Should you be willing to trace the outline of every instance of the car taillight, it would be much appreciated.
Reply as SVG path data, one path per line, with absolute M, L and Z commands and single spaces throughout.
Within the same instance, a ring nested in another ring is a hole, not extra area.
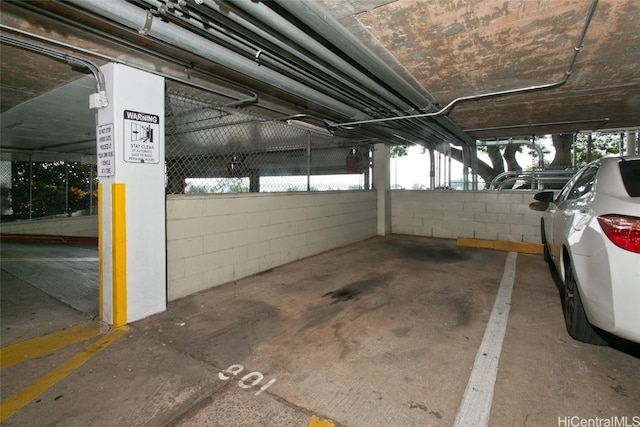
M 607 237 L 617 246 L 631 252 L 640 253 L 640 218 L 638 217 L 611 214 L 599 216 L 597 219 Z

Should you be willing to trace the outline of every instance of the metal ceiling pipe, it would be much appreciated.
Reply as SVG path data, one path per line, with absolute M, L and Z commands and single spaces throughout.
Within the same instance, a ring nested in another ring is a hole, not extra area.
M 586 35 L 587 30 L 595 12 L 599 0 L 592 0 L 592 2 L 579 39 L 573 50 L 573 54 L 568 67 L 565 71 L 562 79 L 551 83 L 535 85 L 481 94 L 471 95 L 459 97 L 453 100 L 438 111 L 407 116 L 402 116 L 344 123 L 335 124 L 335 126 L 352 126 L 360 124 L 366 124 L 419 118 L 441 116 L 447 112 L 460 102 L 472 100 L 477 100 L 492 97 L 504 96 L 519 93 L 549 89 L 558 87 L 566 83 L 572 73 L 578 55 L 583 46 L 584 39 Z
M 386 82 L 390 82 L 393 89 L 411 101 L 414 105 L 396 95 L 341 58 L 303 31 L 293 26 L 285 19 L 262 2 L 232 1 L 235 6 L 263 22 L 281 34 L 285 34 L 294 42 L 325 61 L 331 64 L 354 80 L 380 95 L 394 105 L 393 109 L 407 112 L 415 109 L 415 105 L 425 105 L 429 107 L 417 107 L 423 110 L 426 108 L 433 109 L 432 103 L 414 89 L 401 77 L 383 61 L 378 60 L 374 53 L 362 44 L 343 28 L 341 24 L 325 13 L 319 10 L 312 15 L 301 13 L 298 18 L 328 40 L 338 47 L 355 45 L 347 53 L 354 53 L 354 59 Z M 289 0 L 281 5 L 293 15 L 293 9 L 298 10 L 296 6 L 291 8 Z M 318 8 L 313 2 L 301 1 L 303 6 L 314 10 Z M 204 4 L 217 7 L 216 3 L 211 0 L 204 0 Z M 456 129 L 453 133 L 459 137 L 462 131 Z M 308 57 L 301 58 L 308 62 Z M 300 15 L 304 15 L 304 20 Z
M 279 5 L 334 45 L 340 47 L 343 52 L 387 83 L 392 89 L 423 111 L 431 111 L 435 109 L 434 102 L 428 99 L 387 64 L 381 60 L 366 46 L 345 29 L 337 20 L 323 10 L 314 2 L 303 0 L 276 0 Z M 395 120 L 403 118 L 415 118 L 422 119 L 428 117 L 449 132 L 466 146 L 470 146 L 474 148 L 466 153 L 469 157 L 467 165 L 471 167 L 475 182 L 477 179 L 477 154 L 475 149 L 475 141 L 466 134 L 447 118 L 441 114 L 402 116 L 390 119 Z M 361 123 L 373 123 L 377 121 L 385 121 L 389 119 L 375 119 L 371 121 L 361 121 Z M 354 122 L 347 124 L 339 124 L 344 126 L 360 124 Z M 463 160 L 467 157 L 463 154 Z
M 175 76 L 160 72 L 157 70 L 152 70 L 148 67 L 144 67 L 124 60 L 60 41 L 1 24 L 0 29 L 5 30 L 54 45 L 85 54 L 111 62 L 118 63 L 143 71 L 152 72 L 167 79 L 192 87 L 227 98 L 236 99 L 222 106 L 225 107 L 233 108 L 237 107 L 240 108 L 258 102 L 258 96 L 256 93 L 249 91 L 245 88 L 242 89 L 251 93 L 251 95 L 242 98 L 215 90 Z M 207 75 L 200 71 L 193 70 L 200 74 Z M 161 58 L 165 60 L 170 60 L 167 58 Z M 278 111 L 274 111 L 283 114 L 285 114 Z M 187 64 L 179 64 L 185 66 Z M 171 63 L 178 63 L 174 61 Z
M 356 119 L 371 118 L 358 110 L 335 100 L 292 79 L 284 77 L 277 73 L 262 67 L 258 67 L 255 62 L 247 59 L 206 39 L 197 36 L 187 30 L 176 25 L 167 23 L 147 14 L 143 10 L 123 1 L 113 0 L 108 6 L 100 1 L 69 0 L 69 2 L 79 7 L 138 31 L 143 29 L 150 36 L 179 47 L 203 57 L 233 70 L 239 71 L 257 80 L 288 92 L 334 111 L 342 115 Z M 422 141 L 423 138 L 412 135 L 412 141 Z
M 345 29 L 334 17 L 324 11 L 314 2 L 306 0 L 276 0 L 279 5 L 334 45 L 340 47 L 343 52 L 375 75 L 380 77 L 395 91 L 416 105 L 421 110 L 433 111 L 435 103 L 421 94 L 402 77 L 386 63 L 382 61 L 366 46 Z
M 343 73 L 356 81 L 364 85 L 381 97 L 385 98 L 388 102 L 393 104 L 389 111 L 408 111 L 415 110 L 414 106 L 394 94 L 367 76 L 352 65 L 338 57 L 330 50 L 303 31 L 293 26 L 285 19 L 262 2 L 233 1 L 232 4 L 264 23 L 280 34 L 285 34 L 295 43 L 303 47 L 308 51 L 316 55 L 324 61 L 333 65 Z M 417 134 L 417 140 L 425 140 L 431 138 L 439 141 L 444 140 L 457 139 L 466 144 L 473 144 L 473 140 L 465 134 L 446 118 L 436 118 L 435 123 L 417 120 L 409 121 L 403 126 L 410 126 L 413 132 Z M 381 76 L 383 80 L 394 79 L 402 81 L 404 85 L 408 84 L 385 64 L 379 61 L 373 61 L 385 65 L 385 75 Z M 203 0 L 203 4 L 215 10 L 220 10 L 219 6 L 211 0 Z M 366 53 L 365 57 L 368 63 L 376 56 L 365 47 Z M 308 63 L 314 60 L 298 53 L 299 58 Z M 344 32 L 343 28 L 336 20 L 337 32 Z M 237 22 L 243 25 L 248 25 L 244 19 L 238 18 Z M 431 134 L 427 136 L 423 134 L 425 127 L 429 129 Z M 225 8 L 225 16 L 232 14 Z M 349 33 L 345 38 L 354 39 Z M 334 34 L 333 27 L 329 33 Z M 395 74 L 389 77 L 389 72 Z M 424 103 L 424 98 L 420 97 L 420 98 Z
M 264 2 L 231 1 L 232 4 L 267 25 L 281 34 L 285 34 L 292 41 L 323 60 L 353 79 L 358 85 L 348 82 L 349 86 L 357 88 L 359 84 L 378 94 L 392 105 L 388 105 L 390 110 L 399 109 L 406 111 L 413 108 L 412 107 L 366 75 L 338 56 L 302 30 L 294 26 L 288 21 L 270 8 Z M 312 65 L 317 62 L 307 56 L 303 56 L 299 52 L 295 52 L 300 59 Z M 219 10 L 218 4 L 210 0 L 204 0 L 203 4 L 215 10 Z M 246 21 L 239 24 L 247 26 Z
M 199 16 L 193 16 L 189 13 L 189 9 L 183 9 L 176 5 L 170 9 L 159 0 L 138 0 L 148 7 L 160 11 L 167 20 L 173 20 L 187 27 L 191 27 L 206 34 L 239 52 L 247 58 L 251 58 L 259 65 L 263 65 L 302 82 L 309 87 L 313 87 L 355 108 L 370 103 L 368 109 L 372 111 L 381 109 L 379 105 L 375 105 L 371 100 L 347 91 L 335 85 L 331 85 L 324 79 L 272 53 L 251 39 L 239 37 L 227 30 L 212 19 L 202 21 L 203 14 L 197 10 Z M 341 77 L 317 62 L 313 66 L 322 67 L 326 72 L 334 74 L 335 79 Z M 377 97 L 373 97 L 375 102 L 384 105 L 385 101 Z M 360 95 L 368 95 L 363 89 L 355 91 Z M 180 9 L 181 13 L 170 13 L 175 9 Z M 349 90 L 358 87 L 351 84 Z M 345 79 L 341 79 L 345 83 L 349 84 Z M 228 12 L 223 15 L 228 17 Z
M 274 36 L 267 31 L 251 23 L 234 12 L 232 8 L 227 7 L 223 10 L 218 4 L 211 0 L 203 0 L 194 6 L 187 3 L 188 9 L 193 8 L 200 13 L 208 8 L 237 24 L 266 41 L 292 56 L 297 58 L 307 63 L 312 67 L 327 75 L 346 87 L 368 98 L 390 110 L 395 108 L 385 100 L 364 90 L 362 86 L 368 87 L 367 77 L 363 75 L 363 79 L 358 80 L 358 84 L 354 84 L 332 69 L 305 55 L 293 48 L 289 44 Z M 287 28 L 287 37 L 290 37 L 294 31 L 303 37 L 310 39 L 310 45 L 304 47 L 311 52 L 315 54 L 314 44 L 320 49 L 329 50 L 322 46 L 309 37 L 303 32 L 289 25 Z M 277 14 L 273 16 L 260 16 L 261 21 L 273 27 L 270 23 L 274 20 L 285 20 Z M 241 7 L 246 6 L 241 3 L 235 3 L 236 6 Z M 270 52 L 262 52 L 261 56 Z M 334 65 L 335 60 L 331 63 Z M 211 17 L 209 13 L 207 16 Z
M 95 108 L 102 108 L 107 107 L 109 102 L 106 96 L 105 81 L 104 75 L 97 64 L 85 58 L 60 51 L 38 44 L 29 41 L 4 34 L 0 34 L 0 42 L 13 45 L 25 49 L 44 55 L 48 56 L 67 63 L 71 66 L 79 66 L 88 69 L 93 74 L 96 84 L 96 91 L 94 101 L 96 105 Z
M 283 18 L 264 5 L 244 2 L 239 4 L 248 13 L 253 16 L 254 7 L 258 10 L 256 17 L 272 24 L 278 32 L 295 33 L 296 37 L 291 38 L 298 44 L 300 37 L 304 47 L 321 55 L 324 61 L 334 63 L 342 61 L 342 67 L 335 67 L 342 72 L 353 77 L 357 81 L 369 81 L 376 93 L 366 92 L 358 85 L 340 77 L 340 83 L 346 82 L 350 89 L 357 88 L 359 92 L 364 94 L 386 108 L 392 113 L 402 109 L 414 109 L 410 105 L 396 97 L 390 101 L 402 103 L 402 105 L 391 105 L 389 101 L 380 99 L 380 96 L 394 96 L 388 91 L 346 62 L 339 59 L 329 50 L 300 30 L 294 28 Z M 256 61 L 281 70 L 280 72 L 291 73 L 296 66 L 292 64 L 287 67 L 271 53 L 255 47 L 251 50 L 250 45 L 260 44 L 253 40 L 240 40 L 227 34 L 226 30 L 216 25 L 216 31 L 211 31 L 207 22 L 201 22 L 199 17 L 185 18 L 180 18 L 171 14 L 175 19 L 179 19 L 183 24 L 192 26 L 236 48 L 251 57 L 257 57 Z M 295 56 L 311 66 L 319 65 L 314 59 L 297 51 L 262 29 L 258 28 L 235 13 L 228 7 L 223 10 L 214 2 L 209 0 L 204 0 L 191 7 L 201 16 L 205 16 L 214 19 L 211 13 L 206 13 L 205 5 L 218 14 L 223 15 L 249 31 L 262 37 L 266 37 L 269 42 L 276 43 L 288 51 L 293 51 Z M 435 138 L 439 140 L 447 140 L 451 136 L 429 123 L 428 128 L 430 132 L 428 136 L 424 135 L 425 129 L 425 124 L 411 122 L 403 124 L 414 135 L 414 139 L 421 141 L 430 138 Z M 312 76 L 305 76 L 296 72 L 294 78 L 308 86 L 323 84 L 329 94 L 334 97 L 347 96 L 340 88 L 327 82 L 320 82 Z M 165 5 L 157 0 L 138 0 L 145 4 L 163 11 L 165 15 L 170 11 Z M 356 100 L 355 104 L 349 104 L 355 108 L 362 107 L 363 101 Z M 174 4 L 172 8 L 178 8 L 188 14 L 190 9 L 182 9 L 179 4 Z M 274 58 L 281 63 L 269 62 L 268 57 Z M 368 105 L 368 109 L 376 109 L 380 107 Z M 353 102 L 353 99 L 346 101 L 343 97 L 342 102 Z M 292 34 L 287 34 L 290 39 Z M 379 97 L 378 92 L 382 92 Z
M 610 118 L 602 118 L 598 119 L 575 120 L 569 121 L 546 122 L 531 124 L 521 124 L 517 125 L 501 126 L 477 128 L 465 129 L 465 132 L 480 132 L 498 130 L 513 129 L 528 128 L 550 126 L 571 125 L 594 124 L 597 126 L 591 127 L 585 127 L 584 130 L 590 130 L 594 131 L 599 129 L 606 125 Z
M 337 46 L 341 46 L 344 52 L 380 75 L 384 75 L 396 90 L 402 90 L 402 94 L 414 102 L 420 101 L 420 95 L 384 62 L 372 59 L 378 58 L 369 49 L 353 37 L 331 16 L 323 12 L 315 3 L 302 0 L 277 0 L 280 5 L 310 27 Z M 365 121 L 336 124 L 338 126 L 351 126 L 361 124 L 432 117 L 442 124 L 455 131 L 441 116 L 460 102 L 538 90 L 543 90 L 558 87 L 566 83 L 571 74 L 579 53 L 582 48 L 587 31 L 596 9 L 598 0 L 592 0 L 587 16 L 570 62 L 562 79 L 556 82 L 483 94 L 459 97 L 455 99 L 438 111 L 407 116 L 400 116 L 392 118 L 384 118 Z M 477 179 L 478 163 L 476 150 L 471 150 L 470 155 L 470 162 L 464 164 L 464 168 L 471 167 L 473 180 L 473 189 L 477 189 Z M 462 141 L 475 147 L 475 141 L 471 142 L 463 136 Z M 468 186 L 467 177 L 465 173 L 465 190 Z M 466 156 L 462 155 L 465 161 Z
M 307 75 L 295 64 L 289 64 L 266 50 L 259 49 L 256 45 L 260 44 L 247 35 L 245 39 L 235 36 L 224 27 L 227 23 L 219 19 L 216 15 L 224 16 L 244 28 L 250 33 L 256 34 L 286 51 L 293 52 L 294 56 L 302 60 L 304 64 L 313 67 L 319 64 L 312 58 L 299 52 L 266 31 L 259 28 L 233 12 L 228 6 L 223 11 L 216 3 L 209 0 L 198 1 L 195 6 L 183 9 L 180 4 L 175 3 L 170 7 L 157 0 L 138 0 L 138 4 L 143 4 L 156 9 L 166 17 L 171 10 L 179 9 L 186 15 L 182 18 L 173 14 L 169 15 L 174 19 L 178 20 L 184 25 L 196 28 L 241 51 L 258 62 L 266 64 L 287 74 L 308 86 L 315 87 L 322 91 L 347 103 L 353 107 L 361 109 L 364 102 L 364 111 L 378 110 L 380 105 L 373 105 L 368 101 L 353 98 L 353 94 L 346 93 L 340 87 L 325 81 L 319 81 L 317 77 L 311 74 Z M 451 136 L 430 123 L 428 127 L 419 122 L 409 121 L 402 126 L 414 134 L 414 139 L 421 141 L 426 139 L 449 140 Z M 396 113 L 402 109 L 414 109 L 396 97 L 391 101 L 404 103 L 400 106 L 392 105 L 386 100 L 381 100 L 377 93 L 366 92 L 357 83 L 349 82 L 331 71 L 332 75 L 340 78 L 339 83 L 347 83 L 348 89 L 357 89 L 392 113 Z M 288 21 L 265 6 L 259 5 L 261 11 L 258 15 L 258 19 L 265 20 L 276 26 L 279 33 L 292 31 Z M 305 47 L 312 51 L 325 55 L 323 58 L 325 62 L 336 62 L 338 58 L 329 50 L 296 28 L 297 35 L 305 40 Z M 350 72 L 358 81 L 369 78 L 344 61 L 342 61 L 347 69 L 347 76 Z M 389 93 L 377 83 L 371 81 L 372 87 L 377 91 Z M 194 9 L 197 15 L 190 16 L 189 9 Z M 213 10 L 215 14 L 209 13 L 204 5 Z M 207 17 L 216 22 L 205 22 Z M 251 3 L 242 3 L 247 6 Z M 425 133 L 427 127 L 429 132 Z
M 307 25 L 334 45 L 340 47 L 343 52 L 387 83 L 395 91 L 415 105 L 422 111 L 435 111 L 434 99 L 429 93 L 429 100 L 385 62 L 379 59 L 377 55 L 345 29 L 335 18 L 324 11 L 316 3 L 305 0 L 277 0 L 278 4 Z M 433 114 L 432 119 L 456 137 L 461 142 L 475 146 L 474 140 L 467 135 L 447 118 Z M 422 118 L 427 116 L 416 116 L 412 117 Z M 405 107 L 403 111 L 409 111 Z
M 260 67 L 253 61 L 243 57 L 213 42 L 197 36 L 185 29 L 152 16 L 149 18 L 145 11 L 122 0 L 112 0 L 108 2 L 101 0 L 69 0 L 68 2 L 80 8 L 114 21 L 138 32 L 144 28 L 147 36 L 154 38 L 173 45 L 235 71 L 301 98 L 308 100 L 344 116 L 355 118 L 359 120 L 371 118 L 358 110 L 304 85 L 295 80 L 264 67 Z

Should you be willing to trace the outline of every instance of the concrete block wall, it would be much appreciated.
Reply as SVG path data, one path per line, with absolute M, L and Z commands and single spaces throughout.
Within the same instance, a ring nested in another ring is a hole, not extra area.
M 293 261 L 365 239 L 376 235 L 377 207 L 376 193 L 372 191 L 350 192 L 302 193 L 257 193 L 253 194 L 188 196 L 178 195 L 167 197 L 167 253 L 168 297 L 169 301 Z
M 454 239 L 460 237 L 515 242 L 540 243 L 540 220 L 542 212 L 529 209 L 529 205 L 533 200 L 534 191 L 502 191 L 498 192 L 480 191 L 474 192 L 393 190 L 391 194 L 392 206 L 392 232 L 396 234 L 404 234 Z
M 9 222 L 3 222 L 0 226 L 0 232 L 4 234 L 46 235 L 51 236 L 88 237 L 98 237 L 98 217 L 94 215 L 92 216 L 62 217 L 46 219 L 21 220 Z

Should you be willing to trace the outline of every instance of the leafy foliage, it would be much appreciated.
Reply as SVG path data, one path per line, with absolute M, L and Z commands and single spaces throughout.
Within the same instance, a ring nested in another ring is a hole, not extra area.
M 408 155 L 407 146 L 395 145 L 390 147 L 390 156 L 391 158 L 402 157 Z
M 620 136 L 617 134 L 592 134 L 591 146 L 591 150 L 589 150 L 589 133 L 579 133 L 576 138 L 576 162 L 579 167 L 589 162 L 610 155 L 620 153 Z
M 83 165 L 77 162 L 66 162 L 62 161 L 34 163 L 15 161 L 12 168 L 11 205 L 14 216 L 21 217 L 41 217 L 62 214 L 69 214 L 76 211 L 90 208 L 91 169 L 96 165 Z
M 199 194 L 222 193 L 240 193 L 249 192 L 249 188 L 248 179 L 236 178 L 213 178 L 208 180 L 206 184 L 194 183 L 189 183 L 185 189 L 185 194 Z

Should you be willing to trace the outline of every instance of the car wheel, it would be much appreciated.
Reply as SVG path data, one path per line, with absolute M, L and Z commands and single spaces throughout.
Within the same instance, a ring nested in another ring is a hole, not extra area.
M 549 265 L 552 261 L 551 255 L 547 244 L 547 241 L 545 231 L 544 222 L 541 218 L 541 239 L 543 246 L 543 255 L 545 262 L 549 263 Z
M 575 279 L 573 269 L 570 263 L 567 263 L 565 270 L 564 303 L 564 313 L 566 328 L 570 336 L 575 339 L 583 342 L 598 345 L 607 345 L 607 342 L 600 336 L 589 322 L 586 316 L 581 300 Z

